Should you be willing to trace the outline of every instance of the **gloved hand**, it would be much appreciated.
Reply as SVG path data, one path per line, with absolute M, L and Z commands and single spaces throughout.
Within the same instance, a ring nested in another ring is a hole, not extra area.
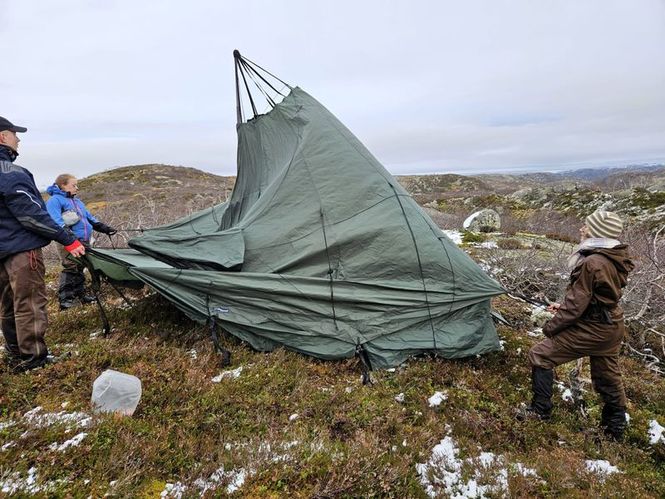
M 108 225 L 101 222 L 97 222 L 97 223 L 92 224 L 94 230 L 103 233 L 110 235 L 113 235 L 117 233 L 117 230 L 111 226 Z
M 64 247 L 72 256 L 77 257 L 83 256 L 85 253 L 85 248 L 83 244 L 78 240 L 75 240 L 73 243 Z

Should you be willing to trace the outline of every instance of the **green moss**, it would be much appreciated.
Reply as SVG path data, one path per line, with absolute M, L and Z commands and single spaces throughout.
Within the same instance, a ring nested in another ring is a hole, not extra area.
M 487 240 L 487 236 L 482 233 L 478 233 L 470 231 L 464 231 L 462 238 L 462 244 L 481 243 Z

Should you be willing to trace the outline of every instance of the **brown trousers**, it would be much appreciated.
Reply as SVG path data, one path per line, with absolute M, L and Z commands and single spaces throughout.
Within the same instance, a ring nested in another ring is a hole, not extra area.
M 48 353 L 44 338 L 47 325 L 47 297 L 45 283 L 45 268 L 41 248 L 11 255 L 0 262 L 0 325 L 5 341 L 5 348 L 9 360 L 27 368 L 36 367 L 44 362 Z
M 627 402 L 619 362 L 619 354 L 625 329 L 622 318 L 609 327 L 598 328 L 595 324 L 588 324 L 582 322 L 538 343 L 530 350 L 528 355 L 531 365 L 545 369 L 552 369 L 557 366 L 586 356 L 590 357 L 591 376 L 594 389 L 598 392 L 605 403 L 625 408 Z

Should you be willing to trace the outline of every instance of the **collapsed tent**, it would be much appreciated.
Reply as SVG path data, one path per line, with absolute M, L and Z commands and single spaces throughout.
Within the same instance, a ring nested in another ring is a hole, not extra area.
M 236 53 L 236 79 L 239 115 L 238 134 L 237 181 L 229 201 L 171 224 L 146 231 L 143 236 L 129 240 L 130 250 L 93 250 L 90 257 L 96 271 L 117 282 L 139 280 L 151 286 L 195 320 L 203 322 L 212 318 L 226 330 L 262 352 L 281 346 L 322 359 L 339 359 L 359 355 L 374 368 L 394 367 L 410 356 L 429 351 L 451 359 L 494 351 L 500 346 L 490 314 L 490 298 L 505 291 L 445 235 L 355 136 L 323 106 L 300 88 L 291 88 L 279 104 L 268 98 L 273 107 L 267 114 L 257 114 L 253 100 L 254 118 L 242 120 L 240 89 L 246 74 L 255 75 L 263 69 Z

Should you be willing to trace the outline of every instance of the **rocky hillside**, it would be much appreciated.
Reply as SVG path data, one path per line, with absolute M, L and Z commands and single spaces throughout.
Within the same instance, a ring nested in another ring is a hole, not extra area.
M 631 170 L 624 169 L 600 170 L 604 175 L 591 175 L 586 171 L 558 173 L 533 173 L 521 175 L 489 174 L 470 176 L 451 174 L 398 176 L 398 180 L 419 203 L 437 211 L 432 215 L 445 219 L 441 225 L 459 227 L 460 221 L 476 209 L 488 207 L 523 221 L 532 219 L 538 225 L 544 213 L 555 214 L 556 223 L 567 217 L 578 219 L 599 207 L 615 210 L 636 221 L 656 227 L 665 223 L 665 167 Z M 111 210 L 113 218 L 124 220 L 146 210 L 153 212 L 152 223 L 164 223 L 191 212 L 208 207 L 228 199 L 235 183 L 235 177 L 215 175 L 192 168 L 154 164 L 122 167 L 96 174 L 80 180 L 81 197 L 93 212 Z
M 92 210 L 111 205 L 124 205 L 131 207 L 132 201 L 141 201 L 147 198 L 157 203 L 177 200 L 184 204 L 194 199 L 199 199 L 211 202 L 221 202 L 229 196 L 235 184 L 235 176 L 219 176 L 193 168 L 158 164 L 148 164 L 122 167 L 95 174 L 79 180 L 80 196 Z

